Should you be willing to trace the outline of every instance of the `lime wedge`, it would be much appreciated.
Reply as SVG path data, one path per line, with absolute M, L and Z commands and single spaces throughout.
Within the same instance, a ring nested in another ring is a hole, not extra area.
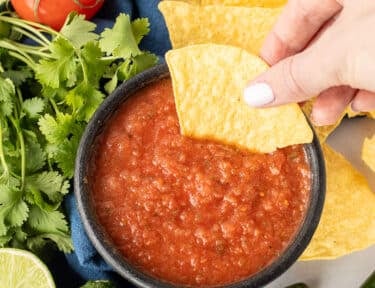
M 54 288 L 55 284 L 50 272 L 43 262 L 36 256 L 30 252 L 24 250 L 9 248 L 2 248 L 0 251 L 0 287 L 5 288 Z

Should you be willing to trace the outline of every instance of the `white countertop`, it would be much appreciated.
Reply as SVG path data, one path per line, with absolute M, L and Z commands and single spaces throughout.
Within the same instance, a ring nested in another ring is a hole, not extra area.
M 304 282 L 311 288 L 358 288 L 375 268 L 375 245 L 365 250 L 353 253 L 334 260 L 327 260 L 300 262 L 295 263 L 288 271 L 270 284 L 265 288 L 281 288 L 299 282 Z M 363 141 L 366 136 L 371 136 L 375 134 L 375 120 L 364 118 L 356 118 L 354 119 L 345 119 L 329 138 L 327 142 L 336 150 L 344 155 L 359 171 L 365 175 L 372 189 L 375 194 L 375 173 L 365 166 L 360 156 Z

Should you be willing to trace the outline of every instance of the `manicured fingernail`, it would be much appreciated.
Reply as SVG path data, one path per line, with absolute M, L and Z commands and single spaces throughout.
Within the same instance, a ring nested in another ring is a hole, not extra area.
M 260 107 L 267 104 L 271 103 L 274 99 L 274 95 L 272 89 L 268 84 L 264 83 L 257 83 L 252 85 L 245 88 L 244 93 L 244 99 L 246 103 L 250 106 L 255 107 Z

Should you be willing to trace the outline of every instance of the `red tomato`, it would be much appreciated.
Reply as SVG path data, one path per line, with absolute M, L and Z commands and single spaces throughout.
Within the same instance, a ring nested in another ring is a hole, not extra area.
M 89 19 L 95 15 L 101 7 L 104 1 L 105 0 L 11 0 L 12 5 L 20 17 L 24 19 L 41 23 L 48 25 L 56 30 L 60 30 L 65 21 L 66 18 L 71 11 L 76 11 L 80 14 L 86 15 L 86 19 Z

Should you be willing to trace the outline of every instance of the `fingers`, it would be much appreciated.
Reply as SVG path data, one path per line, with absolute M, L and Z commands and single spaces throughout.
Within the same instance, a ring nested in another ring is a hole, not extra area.
M 319 95 L 315 101 L 313 106 L 311 118 L 314 124 L 318 126 L 329 125 L 334 124 L 339 119 L 346 108 L 356 94 L 356 90 L 348 86 L 337 86 L 329 89 L 323 92 Z
M 244 100 L 249 106 L 256 107 L 266 107 L 275 106 L 288 103 L 305 101 L 315 95 L 319 94 L 323 91 L 333 86 L 338 86 L 337 71 L 340 57 L 335 57 L 335 55 L 327 55 L 327 49 L 321 45 L 314 45 L 307 49 L 301 53 L 289 57 L 279 62 L 254 80 L 244 91 Z
M 364 90 L 360 90 L 355 96 L 354 100 L 352 101 L 351 106 L 352 110 L 358 112 L 369 112 L 375 110 L 375 93 L 368 91 Z
M 294 54 L 302 50 L 310 41 L 323 25 L 328 20 L 342 9 L 342 7 L 336 0 L 325 0 L 324 3 L 320 0 L 293 0 L 289 1 L 274 27 L 272 31 L 265 40 L 261 52 L 261 56 L 268 64 L 272 65 L 276 63 L 280 60 L 286 57 Z

